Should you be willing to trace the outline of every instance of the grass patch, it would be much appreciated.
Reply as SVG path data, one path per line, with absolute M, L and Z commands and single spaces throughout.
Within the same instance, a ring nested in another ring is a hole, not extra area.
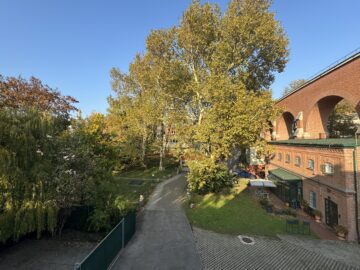
M 173 176 L 177 174 L 177 165 L 173 159 L 169 159 L 165 161 L 165 168 L 162 172 L 158 170 L 158 164 L 155 162 L 151 163 L 150 167 L 146 168 L 133 168 L 125 172 L 121 173 L 116 176 L 116 187 L 118 191 L 118 194 L 133 203 L 136 204 L 139 200 L 140 195 L 143 195 L 146 201 L 158 183 Z M 131 183 L 135 180 L 143 180 L 142 184 L 136 185 Z
M 275 237 L 278 234 L 287 234 L 285 227 L 285 221 L 288 217 L 269 215 L 251 195 L 246 189 L 247 185 L 245 180 L 241 180 L 236 186 L 224 194 L 208 194 L 203 196 L 199 195 L 194 195 L 191 200 L 195 204 L 195 208 L 191 209 L 186 205 L 186 211 L 188 218 L 193 225 L 206 229 L 221 233 L 232 234 L 240 234 L 259 235 Z
M 156 162 L 152 162 L 148 168 L 140 168 L 142 167 L 133 168 L 127 171 L 118 174 L 119 179 L 120 178 L 135 178 L 147 180 L 160 180 L 167 179 L 175 175 L 177 171 L 178 165 L 175 161 L 171 159 L 168 159 L 164 161 L 164 170 L 160 171 L 158 168 L 158 163 Z

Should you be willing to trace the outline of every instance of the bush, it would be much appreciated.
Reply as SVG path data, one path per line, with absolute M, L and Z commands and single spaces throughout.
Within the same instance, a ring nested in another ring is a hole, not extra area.
M 286 209 L 277 210 L 276 209 L 275 214 L 280 215 L 284 215 L 296 217 L 296 211 L 290 208 L 284 208 Z
M 335 228 L 336 234 L 342 234 L 346 236 L 348 233 L 348 229 L 345 227 L 341 225 L 337 225 Z
M 296 211 L 290 208 L 286 208 L 284 209 L 283 209 L 282 213 L 285 215 L 296 217 Z
M 188 187 L 189 191 L 198 193 L 203 194 L 210 192 L 214 192 L 216 193 L 227 187 L 232 187 L 234 181 L 236 177 L 230 173 L 226 165 L 222 164 L 215 163 L 209 159 L 198 161 L 192 161 L 188 162 L 188 164 L 190 171 L 188 175 Z
M 266 207 L 270 205 L 269 201 L 267 200 L 269 199 L 264 198 L 262 199 L 259 200 L 259 201 L 262 207 Z
M 322 212 L 316 209 L 313 211 L 315 217 L 320 217 L 321 219 L 322 215 Z

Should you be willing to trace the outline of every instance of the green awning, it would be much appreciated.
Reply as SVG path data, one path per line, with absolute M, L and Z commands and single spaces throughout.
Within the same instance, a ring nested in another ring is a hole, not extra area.
M 269 171 L 269 178 L 272 180 L 292 181 L 301 181 L 301 177 L 298 175 L 279 168 L 272 170 Z

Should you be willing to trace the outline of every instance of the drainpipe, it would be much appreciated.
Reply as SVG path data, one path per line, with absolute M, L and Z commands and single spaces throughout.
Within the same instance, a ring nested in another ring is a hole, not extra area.
M 358 206 L 358 194 L 357 175 L 357 142 L 354 147 L 353 158 L 354 176 L 354 183 L 355 195 L 354 193 L 355 199 L 355 212 L 356 224 L 357 240 L 360 245 L 359 223 L 359 219 Z

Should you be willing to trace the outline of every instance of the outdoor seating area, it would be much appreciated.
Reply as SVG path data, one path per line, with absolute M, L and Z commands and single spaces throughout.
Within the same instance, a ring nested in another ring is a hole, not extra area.
M 285 223 L 286 228 L 286 232 L 290 233 L 294 233 L 301 234 L 310 235 L 311 233 L 310 226 L 310 222 L 308 221 L 303 221 L 296 219 L 287 219 Z

